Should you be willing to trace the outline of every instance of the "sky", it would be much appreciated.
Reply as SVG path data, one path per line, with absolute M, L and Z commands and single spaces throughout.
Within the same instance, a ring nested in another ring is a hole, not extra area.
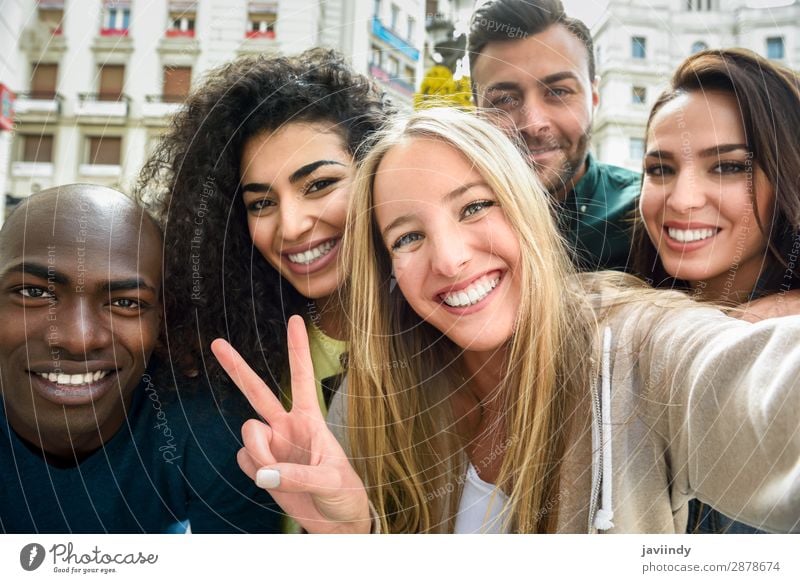
M 599 19 L 608 4 L 608 0 L 562 0 L 568 15 L 578 18 L 586 23 L 591 28 Z M 765 8 L 784 5 L 791 4 L 793 0 L 750 0 L 747 4 L 754 7 L 760 7 Z M 646 0 L 639 0 L 639 3 L 646 6 L 651 3 Z

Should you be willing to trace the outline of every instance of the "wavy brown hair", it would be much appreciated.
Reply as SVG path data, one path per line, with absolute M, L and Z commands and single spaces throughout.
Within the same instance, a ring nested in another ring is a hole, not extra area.
M 795 134 L 800 126 L 800 75 L 745 49 L 702 50 L 685 60 L 674 73 L 668 89 L 661 94 L 653 106 L 647 123 L 646 134 L 648 138 L 654 117 L 665 104 L 682 95 L 692 92 L 720 91 L 732 95 L 738 103 L 748 149 L 753 155 L 754 164 L 762 169 L 775 193 L 776 211 L 772 224 L 765 223 L 765 217 L 758 216 L 755 189 L 751 194 L 757 225 L 768 238 L 768 260 L 758 290 L 753 290 L 754 295 L 762 295 L 800 286 L 800 273 L 790 257 L 800 244 L 800 144 Z M 688 287 L 687 282 L 677 280 L 666 272 L 639 214 L 635 222 L 633 252 L 633 271 L 657 287 Z
M 341 55 L 332 50 L 313 49 L 292 57 L 255 56 L 240 58 L 210 72 L 192 92 L 139 175 L 136 197 L 158 217 L 164 232 L 164 302 L 166 317 L 162 344 L 177 371 L 191 377 L 204 370 L 213 383 L 229 382 L 208 348 L 213 338 L 226 337 L 258 374 L 276 388 L 286 365 L 286 322 L 291 314 L 306 314 L 308 303 L 261 255 L 251 241 L 240 189 L 240 165 L 243 146 L 253 137 L 265 131 L 274 131 L 291 122 L 328 122 L 334 124 L 355 161 L 360 157 L 359 145 L 382 124 L 389 108 L 381 91 L 368 78 L 353 71 Z

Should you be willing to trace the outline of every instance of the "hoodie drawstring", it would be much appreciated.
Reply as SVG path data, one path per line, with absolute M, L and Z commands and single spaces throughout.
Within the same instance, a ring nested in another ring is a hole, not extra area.
M 611 425 L 611 383 L 610 364 L 611 342 L 612 336 L 610 327 L 604 328 L 601 381 L 602 379 L 601 398 L 601 448 L 602 452 L 601 505 L 595 516 L 594 525 L 598 530 L 608 530 L 614 527 L 612 503 L 612 462 Z

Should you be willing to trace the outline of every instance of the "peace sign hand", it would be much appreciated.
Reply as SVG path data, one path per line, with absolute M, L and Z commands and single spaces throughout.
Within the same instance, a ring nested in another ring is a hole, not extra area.
M 261 487 L 266 488 L 278 504 L 308 532 L 321 533 L 368 533 L 371 525 L 367 495 L 363 483 L 350 464 L 344 451 L 327 427 L 319 406 L 307 334 L 301 316 L 291 316 L 288 325 L 288 348 L 291 377 L 292 407 L 288 413 L 275 395 L 227 341 L 218 338 L 211 344 L 212 351 L 224 369 L 266 423 L 251 418 L 242 427 L 244 446 L 237 454 L 239 467 Z

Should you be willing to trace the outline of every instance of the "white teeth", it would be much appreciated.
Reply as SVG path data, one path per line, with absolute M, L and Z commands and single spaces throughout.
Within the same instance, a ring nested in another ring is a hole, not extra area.
M 301 253 L 293 254 L 288 255 L 289 260 L 294 263 L 303 264 L 303 265 L 308 264 L 317 259 L 328 254 L 335 245 L 337 241 L 335 240 L 330 240 L 314 248 Z
M 714 229 L 704 228 L 706 229 L 683 230 L 674 228 L 668 228 L 668 233 L 671 238 L 681 242 L 693 242 L 709 238 L 715 235 L 717 231 Z
M 62 385 L 76 386 L 95 382 L 106 376 L 110 371 L 105 371 L 101 370 L 82 374 L 75 374 L 71 375 L 51 373 L 35 373 L 39 376 L 49 381 Z
M 500 278 L 496 277 L 492 279 L 484 278 L 472 283 L 467 289 L 451 293 L 443 297 L 443 302 L 452 307 L 464 307 L 476 304 L 486 297 L 499 283 Z

